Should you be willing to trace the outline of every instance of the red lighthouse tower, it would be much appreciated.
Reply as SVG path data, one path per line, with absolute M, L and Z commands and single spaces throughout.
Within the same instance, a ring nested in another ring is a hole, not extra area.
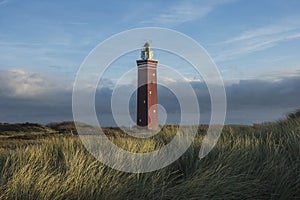
M 152 59 L 153 55 L 153 51 L 150 48 L 149 42 L 146 42 L 141 52 L 141 60 L 137 60 L 138 74 L 138 78 L 137 101 L 137 125 L 148 129 L 153 130 L 157 129 L 158 125 L 157 102 L 158 102 L 157 93 L 157 65 L 158 61 Z

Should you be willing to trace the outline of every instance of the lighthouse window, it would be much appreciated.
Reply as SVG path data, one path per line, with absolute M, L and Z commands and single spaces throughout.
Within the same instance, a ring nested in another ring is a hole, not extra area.
M 152 94 L 152 91 L 149 91 L 149 94 Z

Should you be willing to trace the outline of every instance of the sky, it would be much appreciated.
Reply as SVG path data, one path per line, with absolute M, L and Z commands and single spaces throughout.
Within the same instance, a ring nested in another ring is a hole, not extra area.
M 212 58 L 220 72 L 224 81 L 227 97 L 227 124 L 249 124 L 275 120 L 283 117 L 287 113 L 300 107 L 300 16 L 299 12 L 300 2 L 296 0 L 255 0 L 249 1 L 243 0 L 179 1 L 161 1 L 157 0 L 147 1 L 80 1 L 0 0 L 0 122 L 34 122 L 47 123 L 53 121 L 72 120 L 72 89 L 75 78 L 80 66 L 88 54 L 100 43 L 114 34 L 134 28 L 153 27 L 167 28 L 178 31 L 192 38 L 200 44 Z M 139 58 L 140 52 L 136 51 L 123 56 L 110 67 L 99 86 L 96 97 L 96 110 L 103 125 L 114 125 L 109 108 L 113 86 L 123 73 L 130 69 L 135 67 L 135 60 Z M 207 89 L 200 76 L 182 61 L 177 62 L 173 55 L 158 50 L 154 52 L 159 61 L 165 62 L 183 74 L 196 92 L 203 118 L 201 122 L 205 123 L 209 122 L 210 108 L 209 96 Z M 169 123 L 178 123 L 178 105 L 172 94 L 159 86 L 159 103 L 163 105 L 170 114 Z M 160 70 L 162 83 L 176 86 L 177 82 L 173 80 Z M 131 81 L 124 83 L 123 87 L 134 87 L 134 76 Z M 135 112 L 134 96 L 130 105 L 130 109 Z

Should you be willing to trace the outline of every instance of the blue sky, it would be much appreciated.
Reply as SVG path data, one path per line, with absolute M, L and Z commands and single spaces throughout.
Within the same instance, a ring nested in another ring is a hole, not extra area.
M 179 31 L 193 38 L 206 48 L 224 75 L 224 79 L 253 77 L 268 74 L 275 74 L 284 72 L 288 73 L 299 67 L 300 27 L 299 1 L 247 1 L 243 0 L 237 1 L 230 0 L 208 1 L 123 1 L 78 1 L 70 3 L 69 1 L 32 1 L 2 0 L 0 4 L 0 57 L 2 69 L 15 67 L 74 76 L 79 66 L 87 54 L 99 43 L 113 34 L 133 28 L 148 26 L 155 26 L 171 28 Z
M 277 82 L 287 78 L 300 76 L 300 1 L 294 0 L 287 1 L 281 0 L 223 0 L 201 1 L 161 1 L 157 0 L 147 1 L 78 1 L 0 0 L 0 69 L 3 76 L 2 81 L 7 84 L 2 91 L 10 91 L 13 95 L 9 98 L 18 98 L 33 95 L 39 90 L 61 88 L 68 89 L 73 86 L 67 82 L 72 82 L 80 65 L 91 50 L 98 44 L 112 35 L 129 29 L 150 26 L 170 28 L 181 32 L 193 38 L 204 47 L 216 63 L 226 84 L 240 83 L 238 81 L 257 80 Z M 6 74 L 13 74 L 14 79 L 4 80 Z M 114 71 L 106 77 L 113 79 Z M 44 79 L 51 83 L 39 84 Z M 56 85 L 58 79 L 65 84 Z M 282 109 L 277 112 L 282 114 L 286 110 Z M 290 105 L 290 109 L 300 105 Z M 5 120 L 5 114 L 0 119 Z M 191 78 L 194 72 L 190 71 Z M 5 97 L 6 93 L 0 92 Z

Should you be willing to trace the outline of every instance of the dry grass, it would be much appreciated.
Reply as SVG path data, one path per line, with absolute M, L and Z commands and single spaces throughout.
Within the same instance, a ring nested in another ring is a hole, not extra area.
M 200 148 L 204 127 L 200 127 L 198 136 L 193 144 L 181 158 L 169 166 L 154 172 L 142 174 L 133 174 L 116 171 L 103 165 L 96 160 L 86 151 L 77 137 L 57 137 L 45 139 L 40 144 L 12 149 L 0 148 L 0 199 L 208 199 L 300 199 L 300 193 L 300 118 L 291 118 L 273 124 L 259 125 L 252 127 L 225 127 L 223 133 L 216 146 L 208 156 L 201 160 L 198 159 L 198 153 Z M 112 140 L 118 145 L 135 152 L 153 150 L 154 146 L 161 146 L 172 137 L 176 128 L 168 127 L 163 130 L 164 136 L 139 143 L 137 139 L 115 136 Z

